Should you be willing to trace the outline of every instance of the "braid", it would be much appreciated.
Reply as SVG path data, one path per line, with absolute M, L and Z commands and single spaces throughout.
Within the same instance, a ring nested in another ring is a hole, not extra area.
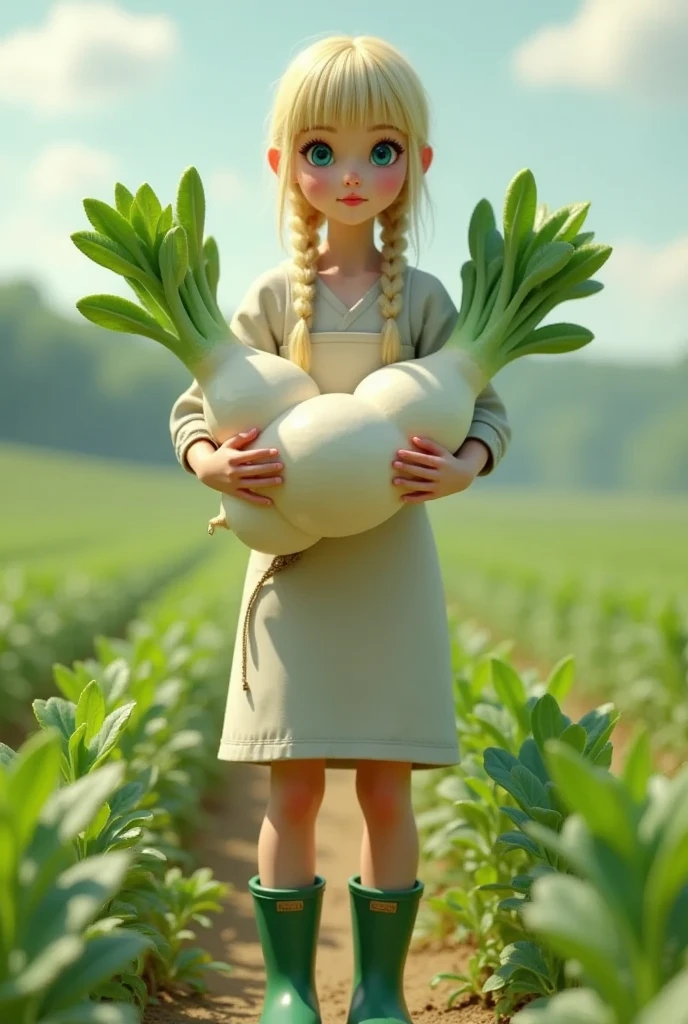
M 402 298 L 406 260 L 404 253 L 407 247 L 406 233 L 408 226 L 408 191 L 405 185 L 396 202 L 379 216 L 382 225 L 381 240 L 383 244 L 382 253 L 381 295 L 379 301 L 384 322 L 381 334 L 382 346 L 382 360 L 386 364 L 399 360 L 401 341 L 396 319 L 402 307 Z
M 312 322 L 313 302 L 315 295 L 315 283 L 317 276 L 319 229 L 324 217 L 309 204 L 298 187 L 294 187 L 291 194 L 292 214 L 290 225 L 292 230 L 291 239 L 294 252 L 291 270 L 293 303 L 298 319 L 289 339 L 289 358 L 307 372 L 310 368 L 311 358 L 310 336 L 309 329 Z

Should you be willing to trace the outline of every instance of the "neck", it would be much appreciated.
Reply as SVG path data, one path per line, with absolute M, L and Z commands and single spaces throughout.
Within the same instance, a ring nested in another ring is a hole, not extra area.
M 318 263 L 318 270 L 336 269 L 344 276 L 357 276 L 367 272 L 380 272 L 380 254 L 374 244 L 374 217 L 358 225 L 348 225 L 332 220 L 327 221 L 327 236 L 320 248 L 320 257 Z

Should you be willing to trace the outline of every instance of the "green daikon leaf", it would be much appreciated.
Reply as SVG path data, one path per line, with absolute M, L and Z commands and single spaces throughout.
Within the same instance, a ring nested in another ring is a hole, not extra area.
M 101 327 L 128 334 L 139 334 L 160 342 L 175 352 L 178 339 L 164 330 L 154 318 L 133 303 L 118 296 L 106 295 L 91 295 L 80 299 L 76 304 L 79 311 L 85 318 Z
M 477 273 L 475 265 L 473 261 L 465 261 L 461 269 L 462 293 L 458 319 L 453 333 L 457 333 L 467 320 L 472 304 L 477 281 Z
M 219 251 L 216 240 L 210 235 L 205 241 L 203 245 L 203 251 L 205 259 L 205 263 L 204 268 L 209 288 L 213 297 L 217 302 L 217 291 L 220 275 L 220 262 Z
M 149 275 L 134 262 L 128 250 L 118 243 L 97 232 L 80 231 L 73 233 L 70 237 L 75 246 L 85 255 L 95 263 L 125 277 L 131 277 L 141 282 L 149 281 Z
M 559 323 L 545 326 L 532 331 L 516 344 L 508 347 L 508 362 L 528 354 L 550 354 L 565 353 L 575 351 L 590 343 L 595 335 L 587 329 L 578 325 L 566 323 Z
M 537 202 L 537 191 L 534 177 L 530 169 L 523 169 L 514 178 L 509 185 L 505 198 L 503 217 L 504 223 L 504 237 L 512 251 L 516 252 L 523 243 L 533 228 Z
M 179 289 L 182 285 L 189 269 L 189 240 L 186 232 L 183 227 L 175 226 L 168 231 L 161 245 L 159 255 L 160 268 L 164 284 L 166 289 Z
M 203 248 L 203 240 L 205 216 L 205 198 L 202 183 L 197 170 L 191 166 L 183 172 L 179 184 L 176 199 L 176 216 L 178 223 L 185 229 L 188 239 L 188 259 L 192 268 L 197 267 Z
M 125 279 L 138 298 L 142 305 L 167 332 L 176 338 L 177 334 L 176 327 L 168 313 L 167 309 L 157 297 L 153 296 L 146 286 L 132 278 L 127 277 Z
M 115 186 L 115 205 L 118 212 L 127 220 L 129 220 L 129 215 L 132 204 L 134 200 L 134 196 L 123 184 L 118 182 Z
M 152 244 L 155 240 L 157 229 L 157 225 L 162 213 L 162 206 L 157 196 L 151 186 L 147 183 L 143 183 L 137 191 L 135 198 L 135 202 L 146 226 L 148 235 Z
M 587 217 L 591 203 L 587 201 L 572 204 L 564 208 L 567 212 L 566 219 L 556 232 L 555 239 L 570 242 L 577 236 Z
M 117 210 L 100 200 L 89 198 L 83 200 L 84 209 L 89 220 L 95 229 L 101 234 L 118 243 L 128 252 L 133 263 L 144 270 L 148 269 L 142 258 L 143 252 L 141 244 L 131 224 Z
M 525 268 L 525 273 L 523 282 L 519 288 L 519 294 L 525 295 L 530 291 L 561 271 L 567 264 L 572 257 L 576 250 L 569 242 L 555 241 L 548 244 L 534 253 Z

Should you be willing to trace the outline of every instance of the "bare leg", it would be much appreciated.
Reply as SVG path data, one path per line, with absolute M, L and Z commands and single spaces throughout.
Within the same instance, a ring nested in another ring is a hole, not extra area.
M 269 888 L 286 888 L 312 885 L 316 874 L 315 837 L 315 825 L 325 788 L 325 760 L 274 761 L 271 768 L 270 796 L 259 839 L 258 850 L 258 867 L 261 887 Z
M 386 890 L 412 888 L 417 878 L 419 851 L 418 834 L 411 799 L 411 763 L 371 761 L 359 761 L 357 768 L 356 791 L 365 821 L 361 851 L 361 882 L 364 886 Z

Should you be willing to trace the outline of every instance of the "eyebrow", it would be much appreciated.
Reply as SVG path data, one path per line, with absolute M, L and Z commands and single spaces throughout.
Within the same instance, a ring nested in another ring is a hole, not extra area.
M 337 129 L 331 126 L 323 125 L 314 125 L 309 128 L 305 129 L 306 132 L 313 131 L 327 131 L 334 134 L 337 134 Z M 379 124 L 371 127 L 367 130 L 370 132 L 382 130 L 387 130 L 400 131 L 396 126 L 388 124 Z

